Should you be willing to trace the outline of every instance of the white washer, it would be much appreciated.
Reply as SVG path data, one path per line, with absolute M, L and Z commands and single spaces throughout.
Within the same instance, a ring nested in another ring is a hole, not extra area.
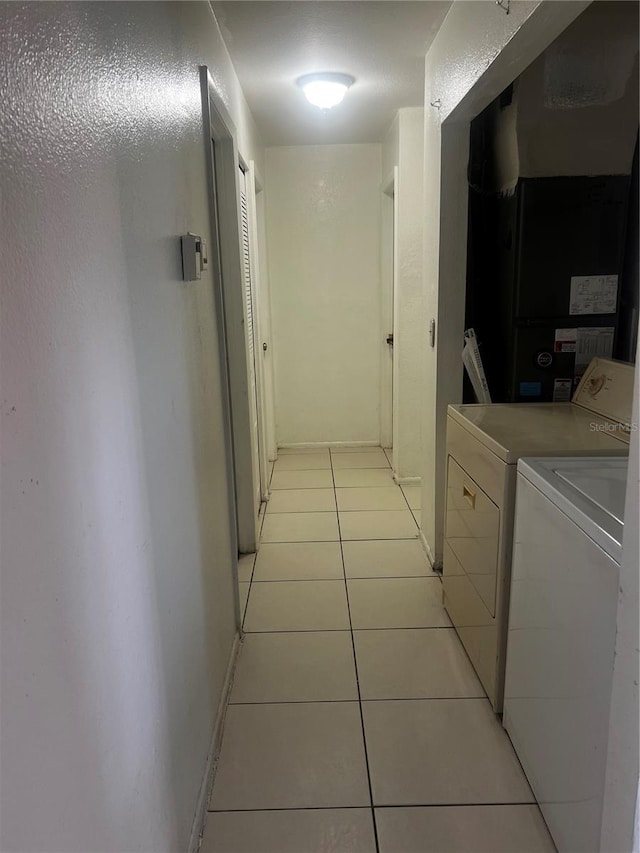
M 447 423 L 447 480 L 443 570 L 444 604 L 496 712 L 502 711 L 517 461 L 520 457 L 563 456 L 628 456 L 634 370 L 632 365 L 597 358 L 592 361 L 570 403 L 449 405 Z
M 534 792 L 559 853 L 596 853 L 599 849 L 616 633 L 616 618 L 626 482 L 627 459 L 601 457 L 589 459 L 523 459 L 519 460 L 503 721 Z

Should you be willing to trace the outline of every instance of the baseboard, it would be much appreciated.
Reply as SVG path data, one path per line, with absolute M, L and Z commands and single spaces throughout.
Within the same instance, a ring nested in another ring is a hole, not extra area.
M 399 485 L 421 485 L 421 477 L 401 477 L 394 473 L 393 476 L 394 481 Z
M 434 572 L 442 573 L 442 561 L 436 561 L 433 554 L 430 546 L 422 530 L 419 533 L 419 538 L 428 560 L 431 567 Z
M 217 713 L 211 744 L 207 758 L 189 842 L 188 853 L 198 853 L 202 838 L 207 810 L 213 784 L 214 775 L 221 745 L 225 719 L 241 642 L 240 634 L 238 632 L 234 639 Z
M 363 446 L 375 448 L 380 446 L 379 442 L 375 441 L 335 441 L 333 442 L 321 442 L 299 443 L 285 443 L 278 446 L 278 449 L 291 450 L 321 449 L 331 447 L 343 448 L 352 447 L 361 447 Z

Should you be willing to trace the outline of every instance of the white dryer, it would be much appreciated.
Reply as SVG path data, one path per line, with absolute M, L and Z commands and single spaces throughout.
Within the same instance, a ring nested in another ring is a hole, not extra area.
M 495 711 L 502 712 L 517 462 L 520 457 L 565 456 L 627 456 L 633 391 L 634 367 L 624 363 L 595 358 L 585 373 L 571 403 L 449 405 L 447 423 L 447 477 L 445 531 L 443 555 L 443 584 L 444 604 Z
M 559 853 L 598 853 L 600 838 L 616 635 L 616 621 L 627 468 L 626 459 L 601 457 L 586 459 L 523 459 L 519 460 L 503 721 L 525 771 Z

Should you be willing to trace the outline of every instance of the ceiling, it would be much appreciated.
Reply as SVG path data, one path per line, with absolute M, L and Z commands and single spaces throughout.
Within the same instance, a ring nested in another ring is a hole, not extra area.
M 434 0 L 286 0 L 226 0 L 212 5 L 251 110 L 266 146 L 380 142 L 400 107 L 424 105 L 424 57 L 451 4 Z M 300 75 L 319 71 L 337 71 L 352 75 L 356 81 L 342 103 L 328 112 L 308 104 L 295 82 Z

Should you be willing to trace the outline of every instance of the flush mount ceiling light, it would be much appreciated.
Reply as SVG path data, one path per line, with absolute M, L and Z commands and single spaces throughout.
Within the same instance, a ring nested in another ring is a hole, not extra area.
M 302 76 L 297 81 L 297 85 L 302 88 L 307 99 L 310 103 L 322 109 L 330 109 L 341 102 L 350 86 L 354 83 L 354 78 L 346 74 L 332 73 L 315 73 Z

